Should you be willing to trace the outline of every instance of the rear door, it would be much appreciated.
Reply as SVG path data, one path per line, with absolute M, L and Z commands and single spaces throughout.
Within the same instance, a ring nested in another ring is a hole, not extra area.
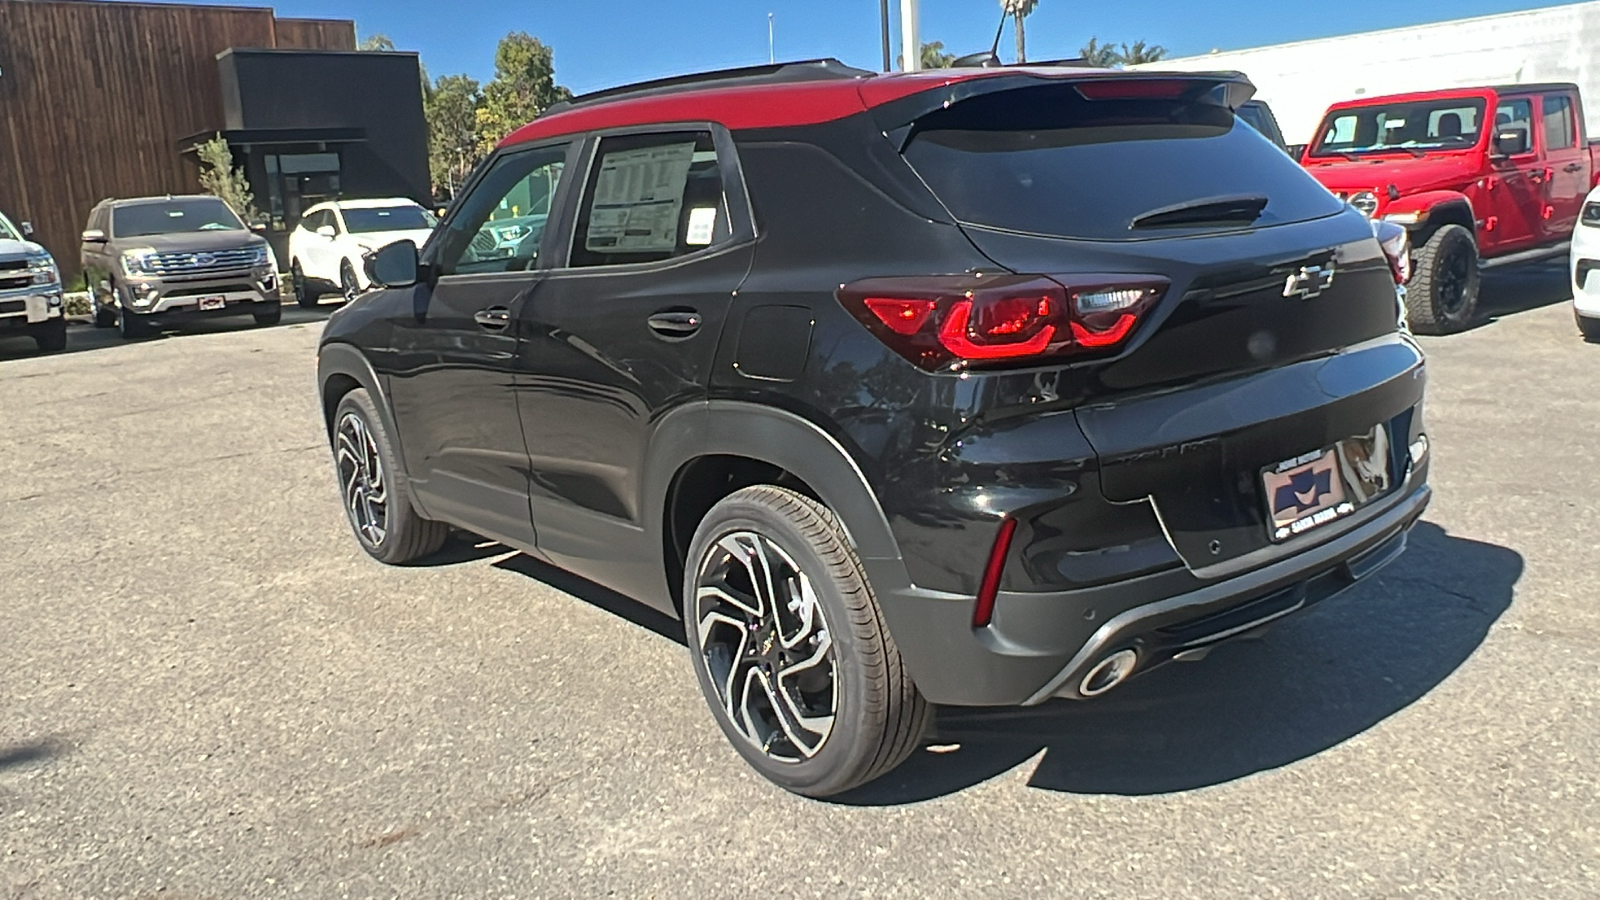
M 1557 243 L 1569 240 L 1576 225 L 1582 204 L 1589 187 L 1588 149 L 1580 144 L 1575 105 L 1570 91 L 1562 91 L 1541 94 L 1541 132 L 1545 157 L 1545 209 L 1541 211 L 1544 243 Z
M 705 398 L 718 340 L 734 293 L 747 274 L 753 254 L 753 232 L 731 141 L 725 130 L 708 126 L 608 133 L 590 142 L 588 171 L 570 224 L 561 228 L 568 255 L 516 312 L 521 337 L 519 405 L 529 450 L 533 506 L 541 550 L 579 572 L 620 590 L 659 577 L 659 547 L 645 547 L 639 482 L 652 429 L 666 410 Z
M 1268 544 L 1262 470 L 1385 425 L 1415 405 L 1421 382 L 1372 393 L 1420 363 L 1420 355 L 1398 340 L 1396 288 L 1367 219 L 1340 203 L 1288 157 L 1222 105 L 1216 92 L 1150 82 L 1105 82 L 1080 92 L 1071 84 L 1034 86 L 968 99 L 922 117 L 906 138 L 904 155 L 983 253 L 1012 272 L 1048 275 L 1065 284 L 1111 276 L 1167 278 L 1171 287 L 1141 317 L 1124 343 L 1045 373 L 1055 394 L 1076 405 L 1079 424 L 1100 457 L 1102 489 L 1109 499 L 1129 502 L 1152 498 L 1179 553 L 1197 569 L 1243 556 Z

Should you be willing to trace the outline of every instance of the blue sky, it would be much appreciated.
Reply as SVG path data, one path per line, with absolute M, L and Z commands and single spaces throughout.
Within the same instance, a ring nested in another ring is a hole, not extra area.
M 276 0 L 214 0 L 221 5 L 272 5 L 281 16 L 353 18 L 362 37 L 378 31 L 389 35 L 400 49 L 417 50 L 432 75 L 463 72 L 485 81 L 492 75 L 495 43 L 508 31 L 525 30 L 554 47 L 557 79 L 578 93 L 654 77 L 767 62 L 767 13 L 774 14 L 776 57 L 792 59 L 833 56 L 860 67 L 877 68 L 881 60 L 877 0 L 608 0 Z M 1200 53 L 1554 5 L 1536 0 L 1343 0 L 1313 4 L 1299 0 L 1097 0 L 1043 0 L 1027 22 L 1030 59 L 1073 56 L 1091 35 L 1117 42 L 1141 39 L 1168 47 L 1176 56 Z M 988 47 L 999 19 L 998 0 L 922 0 L 922 40 L 943 40 L 948 51 L 971 52 Z M 1008 29 L 1001 55 L 1009 59 L 1012 40 Z

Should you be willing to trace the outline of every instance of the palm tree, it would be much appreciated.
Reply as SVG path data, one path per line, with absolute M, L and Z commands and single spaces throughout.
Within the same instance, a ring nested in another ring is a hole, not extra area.
M 933 41 L 921 44 L 920 65 L 922 69 L 950 68 L 957 55 L 944 51 L 944 45 L 942 41 Z
M 1091 37 L 1080 51 L 1080 56 L 1089 64 L 1097 68 L 1113 68 L 1117 66 L 1120 60 L 1120 56 L 1114 45 L 1099 43 L 1097 37 Z
M 1147 45 L 1145 41 L 1139 40 L 1130 45 L 1124 42 L 1119 55 L 1121 63 L 1126 66 L 1157 62 L 1165 58 L 1167 54 L 1167 49 L 1159 45 Z
M 1004 13 L 1013 17 L 1015 26 L 1016 54 L 1018 63 L 1026 63 L 1024 19 L 1034 11 L 1038 4 L 1038 0 L 999 0 Z

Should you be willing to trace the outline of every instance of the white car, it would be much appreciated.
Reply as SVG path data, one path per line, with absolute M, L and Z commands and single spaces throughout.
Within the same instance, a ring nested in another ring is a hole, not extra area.
M 366 274 L 363 258 L 367 253 L 400 240 L 410 240 L 421 248 L 438 222 L 431 212 L 408 198 L 374 200 L 343 200 L 318 204 L 305 211 L 289 240 L 290 271 L 296 300 L 302 307 L 315 307 L 323 294 L 337 291 L 348 302 L 372 285 Z
M 1600 219 L 1600 188 L 1595 188 L 1587 197 L 1571 241 L 1570 259 L 1574 312 L 1577 324 L 1586 340 L 1592 343 L 1600 343 L 1600 273 Z

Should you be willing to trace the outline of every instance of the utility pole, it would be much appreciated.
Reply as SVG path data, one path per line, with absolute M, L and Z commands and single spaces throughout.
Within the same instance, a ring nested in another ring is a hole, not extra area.
M 885 73 L 893 70 L 890 30 L 890 13 L 889 0 L 879 0 L 881 24 L 882 54 L 882 69 Z
M 774 14 L 770 11 L 768 15 L 769 33 L 769 64 L 775 63 L 774 42 Z
M 918 6 L 918 0 L 901 0 L 900 10 L 901 16 L 901 27 L 902 71 L 913 72 L 920 70 L 921 64 Z

